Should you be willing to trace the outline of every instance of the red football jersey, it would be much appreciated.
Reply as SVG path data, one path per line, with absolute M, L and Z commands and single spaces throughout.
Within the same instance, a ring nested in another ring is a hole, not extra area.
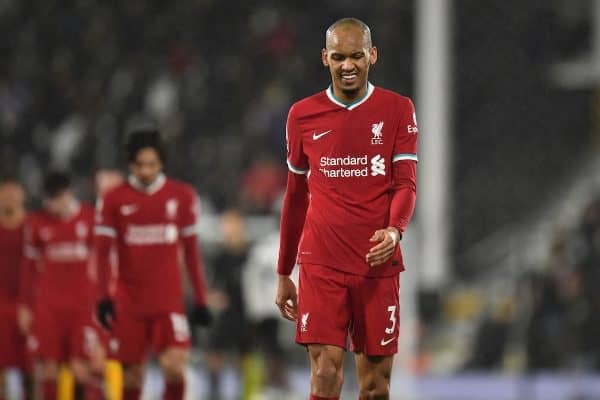
M 191 186 L 165 177 L 161 174 L 157 181 L 147 188 L 142 188 L 133 178 L 107 193 L 99 204 L 95 231 L 97 235 L 106 236 L 116 239 L 118 259 L 117 299 L 127 302 L 133 310 L 144 314 L 177 310 L 181 310 L 183 306 L 183 293 L 180 267 L 181 261 L 180 250 L 182 239 L 196 234 L 197 209 L 197 196 Z
M 376 268 L 370 268 L 364 258 L 374 243 L 368 241 L 375 231 L 389 226 L 390 190 L 392 182 L 392 163 L 402 160 L 417 160 L 417 129 L 414 107 L 410 99 L 388 90 L 373 86 L 369 83 L 364 97 L 350 104 L 345 104 L 335 98 L 331 88 L 295 103 L 289 111 L 287 126 L 287 161 L 289 169 L 294 173 L 307 175 L 310 200 L 298 252 L 298 262 L 323 265 L 350 273 L 368 276 L 389 276 L 397 273 L 403 269 L 401 252 L 386 263 Z
M 19 279 L 19 274 L 23 253 L 23 224 L 18 227 L 13 229 L 8 229 L 0 225 L 0 304 L 12 303 L 16 303 L 18 299 Z
M 84 307 L 89 307 L 94 299 L 94 287 L 95 283 L 92 279 L 91 263 L 93 244 L 94 209 L 89 205 L 76 204 L 69 218 L 61 218 L 51 214 L 44 210 L 33 213 L 28 217 L 25 227 L 25 244 L 24 249 L 25 257 L 35 262 L 36 273 L 34 289 L 35 301 L 39 304 L 54 304 L 68 306 L 80 305 Z

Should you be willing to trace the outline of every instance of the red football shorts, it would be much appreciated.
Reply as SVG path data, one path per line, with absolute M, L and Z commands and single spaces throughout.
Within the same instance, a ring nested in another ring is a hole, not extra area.
M 46 359 L 64 362 L 74 359 L 91 359 L 96 351 L 100 351 L 104 346 L 106 337 L 101 328 L 95 319 L 92 307 L 75 307 L 39 304 L 35 311 L 32 333 L 29 338 L 28 345 L 35 358 Z
M 0 369 L 14 367 L 30 372 L 32 371 L 32 361 L 26 345 L 27 341 L 25 336 L 21 332 L 18 326 L 17 317 L 17 309 L 16 304 L 0 304 Z
M 191 348 L 190 328 L 185 314 L 180 311 L 162 313 L 150 316 L 142 316 L 129 312 L 126 307 L 117 305 L 116 316 L 110 347 L 111 356 L 126 364 L 135 364 L 144 362 L 150 349 L 157 355 L 170 347 Z
M 339 346 L 346 349 L 347 338 L 350 336 L 351 351 L 372 356 L 384 356 L 396 354 L 398 346 L 399 324 L 399 275 L 390 277 L 372 278 L 350 274 L 320 265 L 302 264 L 300 268 L 298 313 L 296 342 L 304 345 L 313 343 Z

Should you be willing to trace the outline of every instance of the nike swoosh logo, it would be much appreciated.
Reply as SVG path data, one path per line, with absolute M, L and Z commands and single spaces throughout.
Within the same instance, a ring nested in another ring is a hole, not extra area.
M 121 209 L 121 213 L 126 216 L 134 213 L 139 209 L 137 208 L 139 207 L 131 205 L 133 206 L 122 206 Z
M 326 135 L 331 132 L 333 131 L 331 130 L 329 130 L 318 134 L 314 133 L 313 134 L 313 140 L 317 140 L 322 137 Z
M 381 346 L 386 346 L 396 339 L 397 338 L 393 337 L 387 340 L 383 339 L 382 339 L 380 343 Z

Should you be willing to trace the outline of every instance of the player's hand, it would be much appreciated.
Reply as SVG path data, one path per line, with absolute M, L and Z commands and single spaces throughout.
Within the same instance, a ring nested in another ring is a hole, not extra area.
M 278 287 L 275 302 L 279 308 L 282 317 L 291 321 L 296 321 L 298 312 L 296 286 L 289 276 L 279 275 Z
M 30 307 L 24 304 L 19 304 L 17 307 L 17 320 L 19 328 L 23 335 L 28 335 L 30 331 L 31 325 L 33 321 L 33 315 L 31 311 Z
M 197 325 L 206 327 L 211 325 L 213 321 L 213 316 L 209 308 L 205 305 L 195 305 L 192 311 L 191 318 L 193 325 Z
M 391 258 L 394 252 L 396 246 L 400 240 L 401 236 L 397 229 L 393 227 L 388 227 L 388 228 L 375 231 L 375 232 L 370 239 L 370 242 L 378 242 L 378 244 L 371 248 L 366 256 L 366 262 L 372 267 L 374 267 L 383 264 Z
M 112 330 L 113 325 L 116 318 L 116 313 L 114 304 L 113 300 L 107 298 L 103 298 L 97 305 L 97 318 L 100 323 L 104 328 L 108 330 Z

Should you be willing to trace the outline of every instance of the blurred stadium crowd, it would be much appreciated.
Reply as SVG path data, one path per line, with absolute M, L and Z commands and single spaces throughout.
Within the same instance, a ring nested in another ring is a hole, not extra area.
M 205 216 L 221 216 L 220 243 L 208 242 L 208 274 L 214 290 L 212 301 L 223 309 L 223 330 L 247 328 L 228 324 L 242 323 L 241 272 L 255 243 L 241 234 L 245 215 L 276 215 L 278 197 L 285 184 L 285 115 L 292 101 L 327 87 L 328 77 L 318 60 L 326 26 L 341 16 L 356 15 L 370 24 L 382 58 L 372 73 L 373 83 L 413 96 L 414 3 L 389 1 L 366 4 L 336 0 L 297 3 L 256 0 L 235 3 L 206 0 L 168 2 L 133 0 L 111 4 L 93 0 L 35 2 L 7 0 L 0 2 L 0 53 L 0 167 L 18 174 L 26 185 L 32 207 L 39 204 L 41 175 L 49 167 L 70 171 L 82 198 L 92 201 L 95 196 L 94 175 L 101 169 L 123 169 L 122 139 L 129 128 L 146 124 L 158 124 L 169 146 L 167 173 L 194 185 L 201 197 Z M 455 12 L 453 140 L 454 151 L 452 200 L 454 253 L 459 254 L 502 226 L 534 212 L 559 190 L 560 184 L 591 142 L 591 90 L 564 91 L 553 86 L 545 72 L 549 64 L 583 51 L 591 29 L 585 1 L 523 2 L 483 2 L 467 0 L 456 3 Z M 594 313 L 600 306 L 594 290 L 598 283 L 600 204 L 596 199 L 586 210 L 578 228 L 558 238 L 546 273 L 529 276 L 523 292 L 532 299 L 530 324 L 526 334 L 529 365 L 535 369 L 566 367 L 580 355 L 590 367 L 600 368 L 600 327 Z M 481 359 L 472 359 L 466 365 L 482 369 L 498 367 L 512 318 L 501 318 L 480 328 L 481 343 L 472 344 Z M 229 343 L 219 335 L 209 359 L 211 369 L 217 371 L 224 361 L 219 343 L 244 352 L 248 343 Z M 455 273 L 464 280 L 479 273 L 477 265 L 455 265 Z M 251 329 L 272 331 L 271 321 Z

